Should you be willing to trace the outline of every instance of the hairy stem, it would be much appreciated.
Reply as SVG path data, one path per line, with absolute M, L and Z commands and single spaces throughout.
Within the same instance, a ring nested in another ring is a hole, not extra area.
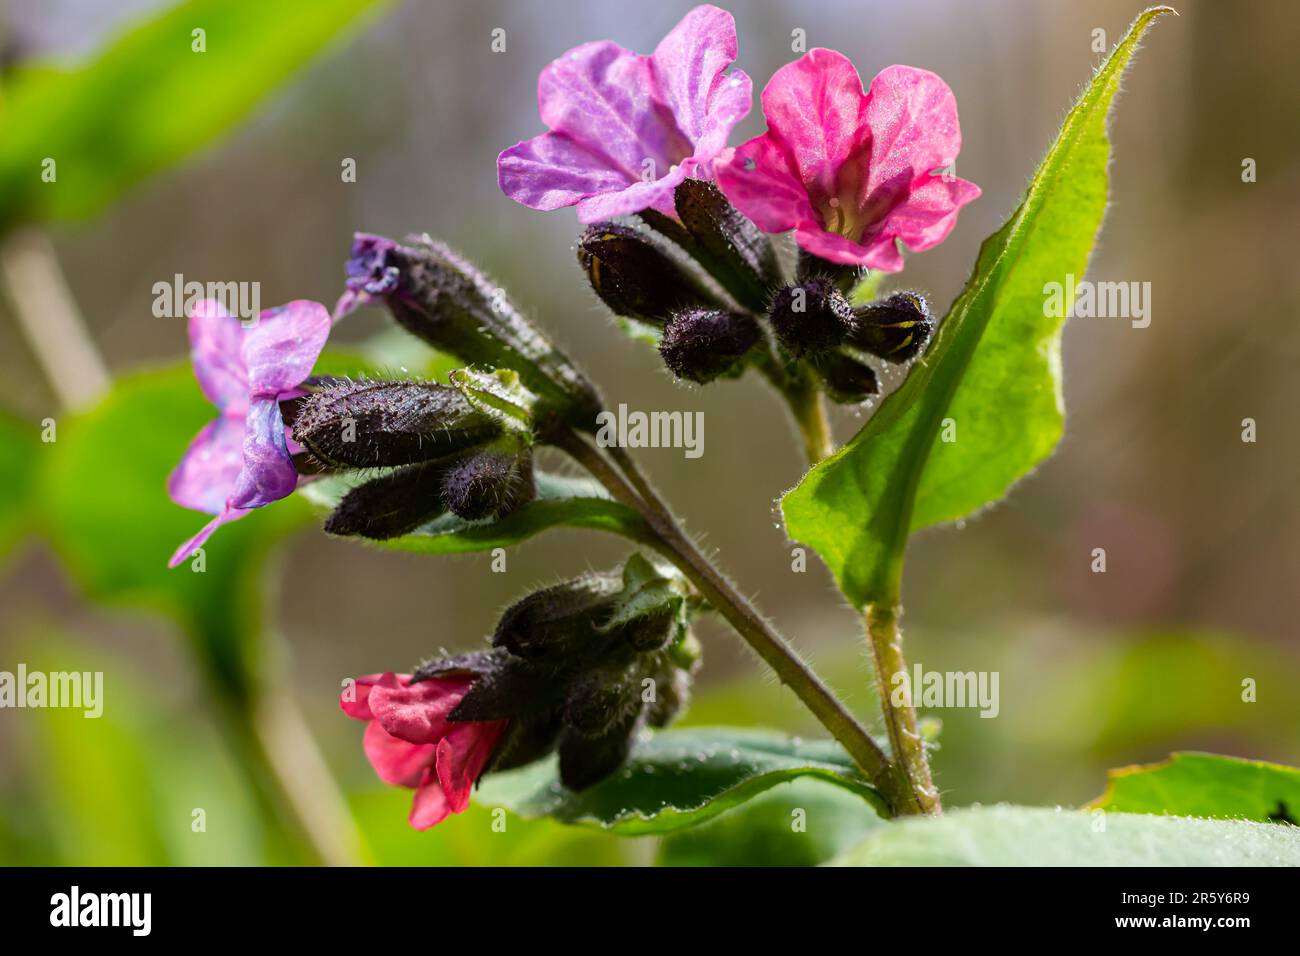
M 823 397 L 812 374 L 803 365 L 787 366 L 769 349 L 765 349 L 755 363 L 757 368 L 784 400 L 803 445 L 808 465 L 815 465 L 834 452 L 834 443 Z
M 597 449 L 567 428 L 551 438 L 599 480 L 617 500 L 639 511 L 658 540 L 659 550 L 681 570 L 699 591 L 812 712 L 834 738 L 842 744 L 869 779 L 880 787 L 891 804 L 902 795 L 887 757 L 848 710 L 747 598 L 706 558 L 678 525 L 660 497 L 624 450 L 616 447 L 609 450 L 626 477 L 613 467 Z
M 938 792 L 934 786 L 923 741 L 918 730 L 909 677 L 903 653 L 898 607 L 872 605 L 867 609 L 865 622 L 872 653 L 878 694 L 888 733 L 898 781 L 896 788 L 905 798 L 894 806 L 899 814 L 939 815 L 942 811 Z

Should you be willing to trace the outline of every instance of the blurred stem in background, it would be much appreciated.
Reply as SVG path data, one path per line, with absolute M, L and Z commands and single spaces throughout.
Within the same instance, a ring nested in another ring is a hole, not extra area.
M 286 649 L 273 631 L 263 627 L 258 642 L 258 662 L 248 662 L 221 650 L 230 644 L 223 635 L 206 633 L 206 621 L 194 621 L 190 652 L 216 707 L 224 733 L 251 787 L 276 851 L 302 863 L 344 865 L 360 863 L 365 857 L 361 836 L 291 695 L 279 689 Z M 18 325 L 61 408 L 73 412 L 94 403 L 110 391 L 111 377 L 73 298 L 49 237 L 31 227 L 14 230 L 0 242 L 0 279 Z

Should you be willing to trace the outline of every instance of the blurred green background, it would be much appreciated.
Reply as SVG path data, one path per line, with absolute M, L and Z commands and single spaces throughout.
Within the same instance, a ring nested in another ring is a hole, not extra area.
M 239 2 L 195 4 L 193 25 L 222 21 L 207 42 L 230 61 L 166 95 L 171 60 L 134 62 L 69 122 L 56 122 L 85 79 L 23 97 L 22 64 L 50 58 L 76 66 L 140 22 L 169 14 L 160 3 L 33 0 L 3 6 L 7 84 L 0 86 L 0 228 L 44 230 L 93 346 L 120 387 L 109 403 L 69 409 L 24 335 L 12 287 L 28 260 L 10 258 L 0 312 L 0 533 L 0 670 L 103 670 L 106 714 L 0 709 L 0 862 L 85 864 L 343 862 L 466 864 L 813 862 L 825 855 L 824 833 L 791 843 L 785 807 L 819 801 L 848 828 L 871 826 L 860 804 L 813 784 L 796 784 L 669 845 L 514 819 L 501 834 L 481 806 L 423 835 L 405 827 L 409 793 L 380 786 L 360 753 L 360 727 L 337 711 L 340 680 L 477 645 L 505 604 L 531 586 L 618 562 L 628 549 L 614 538 L 561 530 L 510 552 L 507 574 L 491 573 L 489 555 L 438 559 L 369 550 L 315 530 L 302 502 L 284 501 L 222 531 L 209 547 L 207 575 L 163 569 L 170 550 L 205 520 L 166 502 L 162 480 L 208 412 L 188 373 L 167 371 L 187 350 L 183 322 L 152 315 L 153 283 L 172 279 L 260 281 L 263 306 L 298 297 L 334 301 L 352 231 L 434 233 L 485 267 L 590 371 L 612 405 L 707 412 L 703 458 L 650 449 L 638 455 L 689 525 L 856 710 L 877 724 L 857 622 L 814 557 L 796 574 L 773 505 L 803 467 L 778 400 L 754 377 L 701 389 L 675 386 L 651 350 L 622 338 L 580 279 L 572 212 L 536 213 L 504 199 L 495 187 L 495 154 L 540 130 L 535 97 L 537 71 L 571 45 L 603 37 L 647 53 L 691 3 L 445 2 L 286 4 L 260 33 L 239 34 Z M 964 527 L 926 533 L 912 545 L 905 593 L 910 660 L 930 670 L 999 671 L 1000 715 L 944 709 L 935 769 L 946 803 L 1081 804 L 1101 792 L 1105 769 L 1192 748 L 1300 764 L 1300 657 L 1294 639 L 1300 612 L 1300 447 L 1296 441 L 1300 218 L 1300 86 L 1295 75 L 1296 4 L 1182 1 L 1141 53 L 1117 109 L 1111 207 L 1089 278 L 1153 283 L 1149 329 L 1116 319 L 1076 319 L 1065 330 L 1066 441 L 1034 478 Z M 984 189 L 944 246 L 912 259 L 888 287 L 922 289 L 942 311 L 962 285 L 981 239 L 1002 223 L 1093 65 L 1096 28 L 1113 44 L 1142 5 L 1129 2 L 782 2 L 735 3 L 742 66 L 759 87 L 792 53 L 792 30 L 850 55 L 865 78 L 896 61 L 938 71 L 957 93 L 965 139 L 958 171 Z M 688 723 L 758 725 L 816 736 L 818 728 L 721 624 L 701 626 L 707 656 Z M 142 180 L 120 196 L 96 193 L 88 171 L 135 166 Z M 361 343 L 388 327 L 374 309 L 340 325 L 334 344 Z M 53 138 L 73 160 L 47 185 L 27 160 Z M 221 138 L 189 156 L 189 121 L 226 110 Z M 734 143 L 763 129 L 757 101 Z M 184 51 L 190 22 L 182 15 L 169 39 Z M 836 431 L 847 439 L 860 419 L 840 411 Z M 1096 547 L 1107 549 L 1107 573 L 1089 570 Z M 1242 702 L 1242 679 L 1257 680 L 1258 700 Z M 1257 421 L 1258 441 L 1241 442 L 1245 417 Z M 57 421 L 57 441 L 39 441 L 45 418 Z M 1242 182 L 1243 159 L 1256 160 L 1257 182 Z M 357 182 L 340 181 L 346 158 L 356 160 Z M 505 29 L 506 51 L 492 52 L 493 29 Z

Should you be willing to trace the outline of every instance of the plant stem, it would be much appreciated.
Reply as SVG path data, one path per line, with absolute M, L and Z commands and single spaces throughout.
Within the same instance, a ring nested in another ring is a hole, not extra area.
M 906 798 L 894 808 L 901 814 L 941 815 L 942 811 L 938 792 L 933 784 L 924 744 L 918 730 L 909 677 L 902 649 L 902 638 L 898 623 L 900 612 L 896 606 L 870 605 L 865 616 L 868 641 L 871 647 L 878 694 L 888 733 L 896 771 L 900 779 L 897 788 Z M 895 706 L 894 696 L 897 692 L 901 697 L 901 706 Z M 895 675 L 902 675 L 895 688 Z
M 805 366 L 785 366 L 779 358 L 769 350 L 765 350 L 755 361 L 755 366 L 784 400 L 803 445 L 806 459 L 811 467 L 834 452 L 834 441 L 831 433 L 824 400 L 815 380 Z
M 881 790 L 891 805 L 901 794 L 886 755 L 840 701 L 765 618 L 701 552 L 677 524 L 664 503 L 624 449 L 616 447 L 609 451 L 624 473 L 620 474 L 595 447 L 565 427 L 549 437 L 599 480 L 617 500 L 639 511 L 658 540 L 660 551 L 686 575 L 714 609 L 718 611 L 843 746 L 867 776 Z

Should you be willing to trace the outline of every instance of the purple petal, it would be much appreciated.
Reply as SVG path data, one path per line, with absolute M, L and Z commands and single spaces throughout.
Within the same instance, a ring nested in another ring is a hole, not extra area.
M 539 111 L 543 122 L 552 132 L 565 134 L 575 143 L 605 159 L 607 168 L 633 182 L 641 179 L 647 174 L 656 179 L 665 174 L 670 166 L 694 154 L 692 143 L 677 128 L 669 111 L 656 99 L 657 86 L 649 57 L 634 54 L 607 40 L 577 46 L 544 68 L 539 79 Z
M 665 176 L 652 182 L 636 182 L 619 191 L 596 194 L 580 200 L 576 210 L 579 221 L 585 224 L 595 223 L 619 216 L 627 216 L 650 207 L 669 215 L 676 216 L 673 196 L 676 186 L 685 180 L 695 166 L 694 161 L 688 159 L 682 164 L 670 167 Z
M 727 76 L 722 72 L 736 60 L 737 42 L 734 18 L 726 11 L 712 5 L 701 5 L 690 11 L 659 44 L 651 58 L 652 65 L 660 93 L 673 113 L 678 128 L 694 146 L 693 155 L 707 163 L 723 148 L 733 126 L 749 112 L 752 99 L 752 81 L 741 70 Z
M 285 305 L 262 312 L 258 322 L 244 333 L 242 356 L 248 371 L 249 389 L 253 396 L 273 396 L 296 387 L 309 376 L 331 329 L 331 316 L 322 304 L 308 300 L 295 300 Z
M 175 568 L 196 552 L 218 528 L 224 524 L 241 518 L 249 512 L 242 510 L 226 509 L 215 517 L 194 536 L 179 547 L 173 554 L 168 563 L 168 568 Z
M 244 416 L 242 412 L 237 414 L 226 414 L 212 421 L 199 432 L 168 479 L 168 493 L 172 500 L 184 507 L 210 514 L 219 514 L 225 507 L 226 501 L 243 467 Z
M 227 503 L 230 507 L 245 509 L 260 507 L 288 496 L 296 488 L 298 476 L 287 447 L 284 423 L 278 401 L 273 398 L 255 398 L 250 404 L 243 440 L 243 464 Z
M 590 195 L 623 189 L 635 180 L 627 174 L 613 169 L 608 158 L 581 145 L 565 134 L 545 133 L 503 151 L 497 161 L 499 187 L 506 196 L 530 208 L 548 211 L 571 205 Z
M 192 363 L 196 377 L 205 396 L 216 406 L 223 409 L 247 396 L 247 375 L 241 350 L 242 329 L 239 321 L 228 313 L 217 300 L 202 300 L 192 309 L 188 321 Z

